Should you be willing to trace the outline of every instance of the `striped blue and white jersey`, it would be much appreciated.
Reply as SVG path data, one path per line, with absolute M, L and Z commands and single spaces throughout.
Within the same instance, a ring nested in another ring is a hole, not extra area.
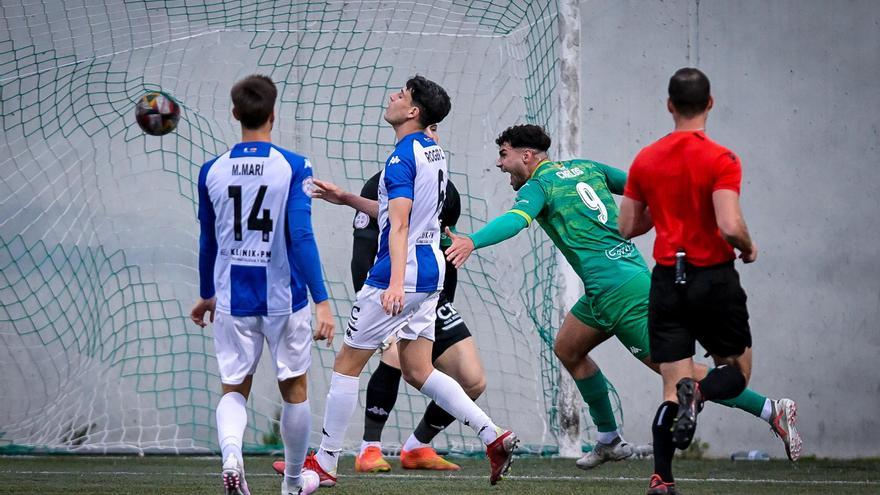
M 311 225 L 311 207 L 312 167 L 306 158 L 266 142 L 243 142 L 202 166 L 198 184 L 199 199 L 200 243 L 199 264 L 201 297 L 207 299 L 217 295 L 216 311 L 238 316 L 273 316 L 290 314 L 308 305 L 307 287 L 316 303 L 327 299 L 318 251 Z
M 411 199 L 413 203 L 410 215 L 404 288 L 404 292 L 434 292 L 442 289 L 445 275 L 445 261 L 440 246 L 440 229 L 439 214 L 444 202 L 447 178 L 447 165 L 444 151 L 432 139 L 421 131 L 406 136 L 399 141 L 393 153 L 387 160 L 379 182 L 379 225 L 380 229 L 379 248 L 375 262 L 365 283 L 384 290 L 389 286 L 391 267 L 389 248 L 390 221 L 388 208 L 390 200 L 403 197 Z

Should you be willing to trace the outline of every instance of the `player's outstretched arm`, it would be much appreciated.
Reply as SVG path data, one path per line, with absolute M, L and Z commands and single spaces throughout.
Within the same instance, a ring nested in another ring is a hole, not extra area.
M 451 229 L 447 227 L 446 230 L 446 234 L 452 241 L 451 245 L 447 248 L 445 253 L 448 261 L 453 264 L 456 268 L 460 268 L 467 260 L 475 248 L 473 242 L 470 237 L 453 233 Z
M 332 182 L 317 179 L 313 179 L 314 189 L 312 193 L 312 198 L 322 199 L 333 204 L 346 205 L 356 210 L 364 212 L 374 219 L 378 218 L 378 201 L 363 197 L 344 190 Z
M 446 257 L 456 268 L 460 268 L 470 255 L 473 250 L 493 245 L 513 237 L 529 225 L 530 219 L 527 213 L 517 209 L 513 209 L 497 217 L 475 233 L 468 235 L 456 235 L 447 229 L 447 233 L 453 241 L 452 245 L 446 250 Z

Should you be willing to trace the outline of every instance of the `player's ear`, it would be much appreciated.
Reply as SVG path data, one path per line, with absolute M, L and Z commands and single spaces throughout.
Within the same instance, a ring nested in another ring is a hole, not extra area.
M 275 116 L 274 109 L 270 114 L 268 120 L 268 121 L 270 125 L 270 131 L 274 126 Z
M 234 107 L 233 106 L 232 113 L 232 114 L 235 119 L 235 120 L 240 121 L 240 117 L 238 112 L 236 108 Z
M 713 108 L 714 102 L 714 98 L 710 95 L 709 97 L 707 106 L 705 111 L 707 112 Z
M 675 111 L 671 98 L 668 98 L 667 101 L 667 108 L 669 112 L 669 113 L 673 114 L 676 112 Z

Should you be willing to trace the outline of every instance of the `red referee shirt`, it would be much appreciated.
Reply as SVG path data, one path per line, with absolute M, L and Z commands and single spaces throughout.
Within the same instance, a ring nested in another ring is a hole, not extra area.
M 740 193 L 741 167 L 738 157 L 726 148 L 709 139 L 702 131 L 676 131 L 646 147 L 637 155 L 630 169 L 624 195 L 632 199 L 647 204 L 654 222 L 656 233 L 653 256 L 658 265 L 674 266 L 676 250 L 683 247 L 687 254 L 687 262 L 696 266 L 710 266 L 735 259 L 733 248 L 723 239 L 716 224 L 712 192 L 726 188 Z

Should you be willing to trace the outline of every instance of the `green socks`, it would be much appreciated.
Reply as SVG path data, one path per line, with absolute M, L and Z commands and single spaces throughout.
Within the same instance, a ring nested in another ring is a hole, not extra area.
M 722 400 L 714 401 L 718 403 L 729 407 L 736 408 L 746 411 L 757 417 L 761 417 L 767 398 L 764 396 L 748 388 L 746 388 L 742 393 L 733 399 Z
M 575 381 L 577 387 L 588 406 L 590 415 L 599 432 L 612 432 L 617 430 L 617 426 L 608 394 L 608 382 L 600 370 L 595 375 Z M 762 418 L 767 398 L 747 387 L 743 392 L 733 399 L 714 401 L 725 406 L 743 410 L 757 417 Z
M 589 412 L 591 417 L 599 432 L 612 432 L 617 430 L 617 426 L 610 400 L 608 394 L 608 382 L 600 370 L 594 375 L 583 379 L 575 380 L 576 385 L 580 392 L 582 397 L 589 407 Z

